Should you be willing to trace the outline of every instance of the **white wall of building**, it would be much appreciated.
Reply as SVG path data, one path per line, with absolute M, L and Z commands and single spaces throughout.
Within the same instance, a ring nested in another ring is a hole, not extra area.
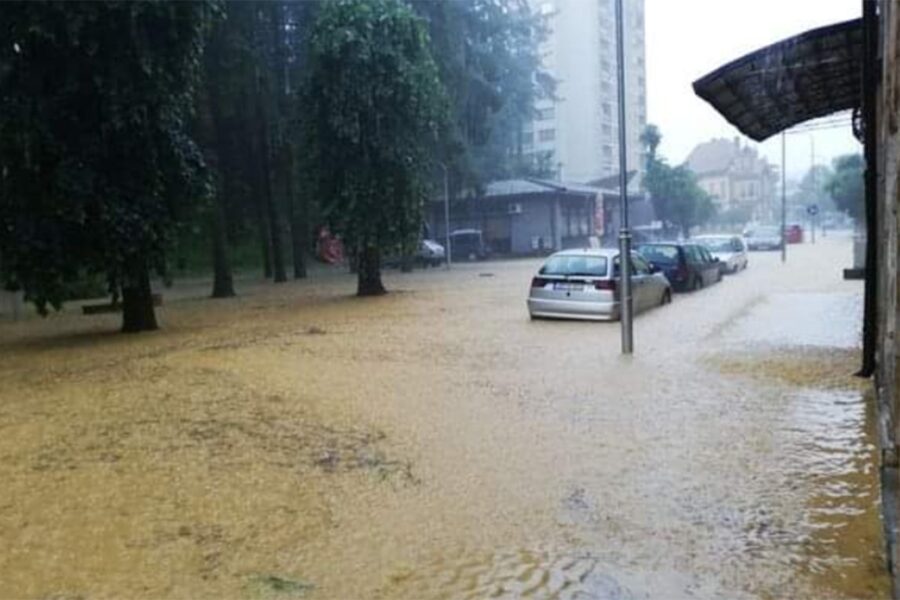
M 526 129 L 526 141 L 532 138 L 532 144 L 523 149 L 527 152 L 554 152 L 553 163 L 558 166 L 560 179 L 582 182 L 616 174 L 618 170 L 618 135 L 615 7 L 614 0 L 530 0 L 534 9 L 547 17 L 551 35 L 540 50 L 544 66 L 557 80 L 556 100 L 542 100 L 537 105 L 539 118 Z M 629 170 L 643 168 L 642 149 L 638 140 L 646 121 L 645 45 L 644 38 L 644 0 L 624 0 L 625 17 L 626 87 L 626 104 Z

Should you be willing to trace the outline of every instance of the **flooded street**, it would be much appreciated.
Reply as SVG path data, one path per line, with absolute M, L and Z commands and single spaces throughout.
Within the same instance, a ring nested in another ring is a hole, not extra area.
M 856 380 L 863 284 L 840 280 L 851 259 L 850 238 L 829 236 L 815 245 L 791 246 L 786 267 L 775 253 L 751 253 L 749 270 L 636 319 L 634 358 L 619 357 L 619 324 L 529 321 L 524 299 L 537 260 L 480 263 L 385 277 L 392 294 L 377 299 L 354 299 L 355 279 L 338 273 L 276 287 L 244 281 L 235 300 L 198 299 L 207 289 L 184 287 L 160 311 L 162 331 L 138 336 L 119 336 L 116 316 L 82 317 L 72 312 L 0 326 L 0 598 L 601 598 L 887 598 L 891 587 L 883 563 L 874 422 L 868 382 Z

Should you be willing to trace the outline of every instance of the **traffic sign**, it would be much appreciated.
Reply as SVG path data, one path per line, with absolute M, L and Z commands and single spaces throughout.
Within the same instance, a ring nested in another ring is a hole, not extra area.
M 807 207 L 807 212 L 810 216 L 814 216 L 818 214 L 819 210 L 818 206 L 816 204 L 812 204 L 808 206 Z

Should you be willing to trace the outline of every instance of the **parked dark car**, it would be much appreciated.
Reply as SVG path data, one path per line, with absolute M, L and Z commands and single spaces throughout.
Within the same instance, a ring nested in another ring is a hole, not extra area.
M 453 261 L 476 260 L 482 260 L 488 257 L 488 249 L 483 239 L 482 232 L 476 229 L 461 229 L 450 232 L 451 256 Z
M 722 277 L 720 261 L 711 255 L 707 248 L 699 244 L 672 242 L 659 242 L 639 245 L 636 250 L 652 265 L 662 270 L 668 280 L 676 291 L 690 291 L 697 290 L 720 281 Z

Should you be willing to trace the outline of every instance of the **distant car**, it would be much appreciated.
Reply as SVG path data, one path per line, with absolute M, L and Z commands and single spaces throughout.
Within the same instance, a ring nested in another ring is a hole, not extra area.
M 676 291 L 694 291 L 721 281 L 722 275 L 719 261 L 702 245 L 694 243 L 668 242 L 657 242 L 638 246 L 637 251 L 654 266 L 660 268 Z
M 473 229 L 461 229 L 450 232 L 451 256 L 454 261 L 467 260 L 484 260 L 488 255 L 488 249 L 484 241 L 481 230 Z
M 744 232 L 744 237 L 749 250 L 777 250 L 781 249 L 782 239 L 780 228 L 773 226 L 760 226 L 749 229 Z
M 557 252 L 548 258 L 532 281 L 527 304 L 531 318 L 554 318 L 600 320 L 614 320 L 620 318 L 620 290 L 619 251 L 615 249 L 586 249 Z M 636 251 L 632 256 L 632 294 L 634 310 L 638 312 L 671 302 L 672 293 L 670 284 L 662 273 L 652 268 Z
M 720 267 L 723 273 L 735 273 L 748 267 L 748 256 L 746 246 L 742 238 L 737 235 L 705 235 L 692 238 L 693 241 L 702 245 L 716 258 L 720 260 Z
M 804 235 L 802 226 L 798 224 L 791 224 L 786 226 L 785 231 L 785 241 L 789 244 L 798 244 L 803 242 L 803 237 Z
M 444 246 L 433 240 L 425 239 L 421 241 L 416 257 L 417 261 L 424 266 L 437 266 L 446 261 L 446 254 Z

